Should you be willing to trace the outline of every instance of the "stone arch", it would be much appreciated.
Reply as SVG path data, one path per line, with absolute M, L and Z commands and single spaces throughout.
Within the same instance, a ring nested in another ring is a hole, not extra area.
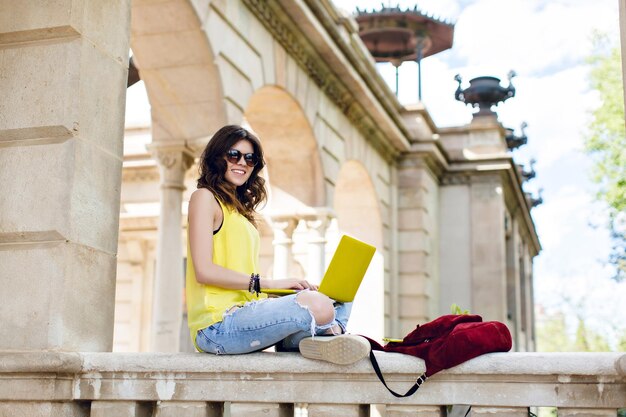
M 334 207 L 338 220 L 338 225 L 340 230 L 377 247 L 380 252 L 383 248 L 383 239 L 382 218 L 378 200 L 374 186 L 368 172 L 361 162 L 354 160 L 349 160 L 342 165 L 335 187 L 334 196 Z
M 334 208 L 337 218 L 337 223 L 339 234 L 347 234 L 375 246 L 377 250 L 355 300 L 349 326 L 349 332 L 364 334 L 373 337 L 384 337 L 384 324 L 385 310 L 384 306 L 385 296 L 384 240 L 382 216 L 376 191 L 370 175 L 365 167 L 361 162 L 354 160 L 348 160 L 342 166 L 335 185 L 334 198 Z
M 148 2 L 134 0 L 132 4 L 131 35 L 131 45 L 134 55 L 133 59 L 145 84 L 151 107 L 153 141 L 173 141 L 185 143 L 192 147 L 203 147 L 206 143 L 206 138 L 227 122 L 222 83 L 212 49 L 203 26 L 203 20 L 198 11 L 210 9 L 208 4 L 195 8 L 189 1 L 169 2 Z
M 267 164 L 268 175 L 272 196 L 272 208 L 296 212 L 301 211 L 307 207 L 318 207 L 326 205 L 323 172 L 316 139 L 310 124 L 300 104 L 284 89 L 274 86 L 264 86 L 253 94 L 245 111 L 245 118 L 250 126 L 258 135 L 263 145 Z

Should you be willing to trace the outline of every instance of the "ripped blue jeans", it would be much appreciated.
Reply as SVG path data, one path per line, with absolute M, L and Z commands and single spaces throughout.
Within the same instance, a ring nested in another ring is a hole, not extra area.
M 323 334 L 334 325 L 338 325 L 344 333 L 353 303 L 335 303 L 335 319 L 329 323 L 322 325 L 317 325 L 309 309 L 297 303 L 296 294 L 276 298 L 272 298 L 251 302 L 224 314 L 223 320 L 198 331 L 196 337 L 196 344 L 203 352 L 217 354 L 242 354 L 261 350 L 277 344 L 277 350 L 297 350 L 299 342 L 304 338 Z

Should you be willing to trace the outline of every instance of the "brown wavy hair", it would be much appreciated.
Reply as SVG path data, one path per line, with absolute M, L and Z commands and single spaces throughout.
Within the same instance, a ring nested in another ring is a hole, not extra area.
M 197 188 L 205 188 L 212 192 L 221 202 L 234 209 L 256 226 L 254 215 L 256 207 L 268 198 L 264 180 L 259 174 L 265 164 L 262 147 L 258 138 L 247 130 L 237 125 L 227 125 L 218 130 L 209 141 L 201 156 L 199 163 L 199 177 L 197 181 Z M 237 187 L 225 180 L 225 174 L 227 167 L 225 156 L 227 151 L 241 140 L 246 140 L 251 143 L 254 153 L 258 156 L 258 161 L 246 183 Z

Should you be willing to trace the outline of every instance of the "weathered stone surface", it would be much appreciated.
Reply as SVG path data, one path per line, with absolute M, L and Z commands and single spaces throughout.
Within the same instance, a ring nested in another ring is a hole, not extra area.
M 154 413 L 154 417 L 223 417 L 224 407 L 224 403 L 195 402 L 176 401 L 169 401 L 165 402 L 157 402 Z M 235 415 L 231 413 L 231 417 Z
M 308 416 L 313 417 L 370 417 L 370 405 L 354 404 L 333 404 L 329 405 L 323 404 L 309 404 L 307 408 Z
M 91 401 L 91 408 L 90 417 L 148 417 L 152 416 L 152 404 L 148 403 L 133 401 Z
M 261 403 L 251 403 L 233 402 L 230 406 L 230 413 L 231 417 L 245 417 L 252 416 L 275 417 L 292 417 L 294 414 L 294 408 L 293 404 L 283 404 Z
M 497 407 L 483 407 L 473 406 L 471 410 L 472 415 L 489 417 L 493 416 L 494 417 L 504 416 L 505 417 L 528 417 L 528 408 Z
M 617 410 L 613 408 L 603 409 L 597 408 L 599 409 L 579 408 L 581 409 L 561 407 L 557 411 L 558 417 L 615 417 L 617 414 Z M 622 405 L 626 405 L 626 401 Z
M 442 407 L 437 406 L 417 405 L 405 405 L 393 404 L 391 405 L 387 405 L 385 409 L 386 411 L 386 417 L 412 417 L 416 416 L 421 417 L 440 417 L 447 414 L 442 413 Z
M 9 401 L 0 401 L 0 417 L 56 417 L 60 416 L 67 417 L 89 417 L 89 408 L 88 404 L 73 402 L 43 402 L 35 401 L 31 402 Z
M 0 349 L 57 349 L 81 351 L 106 351 L 111 349 L 113 329 L 113 303 L 115 288 L 115 277 L 116 261 L 115 255 L 86 246 L 62 240 L 57 242 L 45 242 L 25 245 L 21 248 L 0 250 L 0 262 L 3 266 L 2 284 L 3 290 L 0 294 L 0 317 L 14 317 L 4 321 L 0 329 Z
M 157 404 L 164 416 L 186 407 L 202 414 L 206 400 L 219 403 L 206 408 L 210 416 L 221 402 L 246 403 L 240 410 L 250 407 L 279 414 L 289 407 L 278 404 L 309 403 L 309 413 L 316 411 L 322 415 L 332 409 L 343 415 L 357 415 L 369 409 L 369 404 L 387 404 L 388 410 L 399 416 L 416 406 L 429 415 L 436 415 L 438 407 L 449 404 L 467 404 L 477 408 L 476 412 L 492 415 L 517 415 L 530 406 L 558 406 L 565 415 L 605 415 L 623 405 L 626 381 L 615 368 L 615 363 L 624 353 L 557 354 L 501 353 L 484 355 L 429 378 L 416 395 L 403 399 L 397 399 L 389 394 L 373 373 L 369 361 L 363 360 L 347 367 L 306 359 L 297 354 L 281 353 L 260 353 L 243 356 L 216 356 L 204 354 L 122 354 L 100 353 L 66 354 L 16 352 L 2 354 L 0 358 L 4 365 L 0 370 L 0 401 L 14 400 L 18 404 L 29 401 L 39 402 L 45 410 L 46 401 L 92 401 L 92 411 L 103 416 L 118 410 L 122 415 L 137 416 Z M 396 391 L 406 391 L 425 369 L 421 360 L 406 355 L 377 352 L 376 356 L 389 386 Z

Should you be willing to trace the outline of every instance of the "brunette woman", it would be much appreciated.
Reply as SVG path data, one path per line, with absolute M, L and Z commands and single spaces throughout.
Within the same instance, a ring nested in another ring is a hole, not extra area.
M 353 363 L 369 354 L 369 343 L 362 337 L 344 334 L 352 303 L 337 303 L 318 291 L 316 286 L 303 279 L 269 279 L 259 275 L 258 261 L 260 240 L 255 221 L 255 210 L 266 198 L 265 181 L 259 174 L 265 164 L 260 141 L 249 131 L 239 126 L 229 125 L 218 130 L 208 143 L 199 162 L 198 189 L 192 194 L 189 204 L 188 247 L 186 289 L 189 326 L 192 340 L 199 351 L 216 354 L 239 354 L 257 351 L 276 345 L 277 350 L 300 350 L 303 356 L 343 364 Z M 296 293 L 278 298 L 268 298 L 260 292 L 260 288 L 301 290 Z

